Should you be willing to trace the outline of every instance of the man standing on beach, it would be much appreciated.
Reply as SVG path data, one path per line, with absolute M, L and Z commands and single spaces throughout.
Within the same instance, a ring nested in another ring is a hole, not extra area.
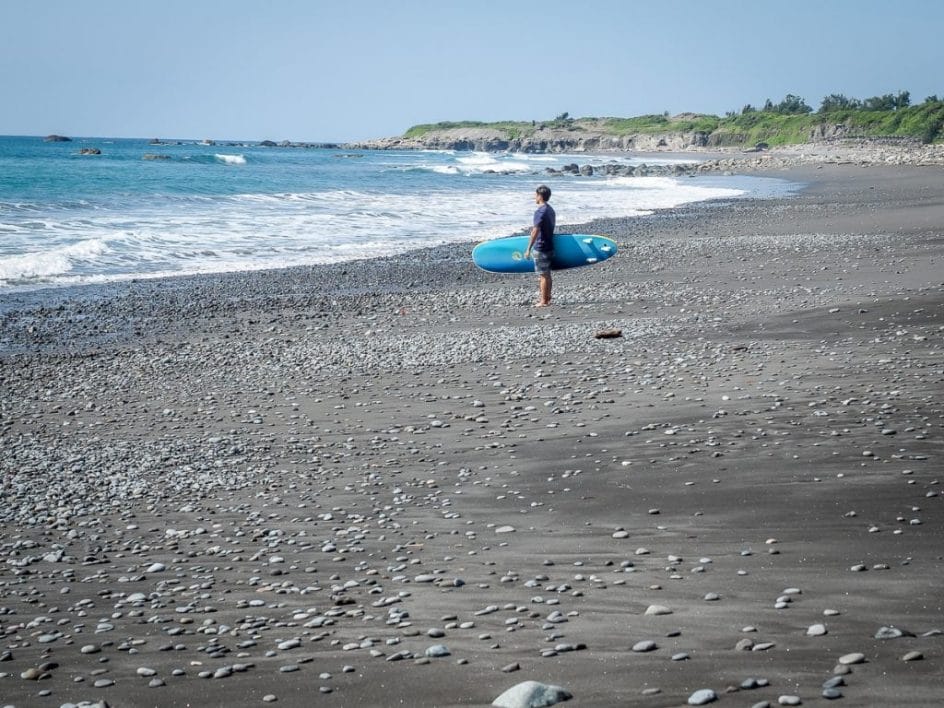
M 539 299 L 535 306 L 544 307 L 551 305 L 552 278 L 551 273 L 551 261 L 553 254 L 553 237 L 556 221 L 556 215 L 554 210 L 548 203 L 552 191 L 544 184 L 536 188 L 535 201 L 538 206 L 534 214 L 529 244 L 524 254 L 526 260 L 533 255 L 535 270 L 539 276 Z

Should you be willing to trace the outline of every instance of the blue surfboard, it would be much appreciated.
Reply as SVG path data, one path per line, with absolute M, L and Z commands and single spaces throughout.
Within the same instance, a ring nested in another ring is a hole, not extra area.
M 590 265 L 601 262 L 615 255 L 617 251 L 616 241 L 604 236 L 587 234 L 554 234 L 554 253 L 552 261 L 552 270 L 558 270 Z M 534 260 L 523 258 L 530 239 L 528 235 L 520 235 L 500 238 L 480 243 L 473 248 L 472 256 L 474 264 L 485 271 L 499 273 L 534 273 Z

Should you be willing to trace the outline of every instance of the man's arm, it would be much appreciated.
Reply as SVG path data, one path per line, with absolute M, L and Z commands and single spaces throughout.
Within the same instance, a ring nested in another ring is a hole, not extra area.
M 524 257 L 527 259 L 540 232 L 540 227 L 536 225 L 531 228 L 529 243 L 524 253 Z

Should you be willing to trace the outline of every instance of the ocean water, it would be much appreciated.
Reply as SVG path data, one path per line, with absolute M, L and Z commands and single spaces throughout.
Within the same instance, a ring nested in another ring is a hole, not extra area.
M 572 163 L 600 165 L 609 162 L 663 164 L 675 160 L 651 155 L 622 156 L 490 154 L 461 152 L 368 151 L 310 148 L 277 148 L 238 143 L 203 144 L 192 140 L 152 146 L 145 140 L 91 138 L 55 143 L 36 137 L 0 137 L 0 291 L 173 275 L 244 270 L 341 261 L 399 253 L 420 247 L 496 237 L 519 232 L 530 225 L 535 186 L 547 181 L 560 224 L 577 224 L 596 218 L 640 215 L 688 203 L 721 198 L 784 196 L 799 186 L 773 178 L 709 176 L 676 178 L 547 176 L 544 169 Z M 79 155 L 81 148 L 100 148 L 102 155 Z

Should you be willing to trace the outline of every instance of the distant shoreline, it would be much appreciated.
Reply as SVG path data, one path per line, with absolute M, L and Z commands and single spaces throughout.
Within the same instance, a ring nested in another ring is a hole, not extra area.
M 849 138 L 837 137 L 779 146 L 705 146 L 693 141 L 691 133 L 670 133 L 647 135 L 633 135 L 626 139 L 608 142 L 599 133 L 580 138 L 553 133 L 540 140 L 511 143 L 498 139 L 496 131 L 482 128 L 464 128 L 431 132 L 419 138 L 400 136 L 362 141 L 330 142 L 283 140 L 162 139 L 141 137 L 5 135 L 0 138 L 29 138 L 54 143 L 88 143 L 112 141 L 139 141 L 155 147 L 191 146 L 220 147 L 250 147 L 373 151 L 378 150 L 443 150 L 461 152 L 490 152 L 538 154 L 567 154 L 595 156 L 638 154 L 657 154 L 665 156 L 698 156 L 701 162 L 699 171 L 776 169 L 813 164 L 907 165 L 914 166 L 944 166 L 944 144 L 923 144 L 915 139 L 892 137 Z

